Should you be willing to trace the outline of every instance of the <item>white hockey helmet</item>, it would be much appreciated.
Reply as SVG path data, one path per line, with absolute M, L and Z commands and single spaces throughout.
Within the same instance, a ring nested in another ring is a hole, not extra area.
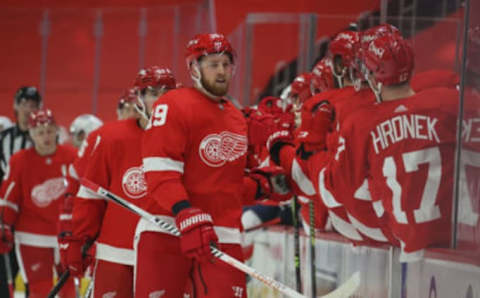
M 82 132 L 87 136 L 90 132 L 98 128 L 103 125 L 103 122 L 97 117 L 91 114 L 83 114 L 75 118 L 70 127 L 70 133 L 74 135 L 78 134 Z

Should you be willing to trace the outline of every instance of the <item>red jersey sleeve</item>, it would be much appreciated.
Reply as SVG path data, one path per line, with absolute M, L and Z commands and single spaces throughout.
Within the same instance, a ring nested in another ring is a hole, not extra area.
M 2 184 L 0 192 L 0 216 L 1 222 L 10 225 L 14 225 L 16 220 L 17 216 L 21 209 L 22 201 L 21 191 L 22 189 L 20 172 L 22 167 L 21 162 L 24 155 L 22 151 L 20 151 L 12 156 L 10 160 L 9 165 L 6 170 L 3 183 Z
M 184 120 L 190 117 L 180 105 L 175 103 L 175 98 L 169 97 L 168 93 L 157 100 L 153 108 L 153 113 L 143 139 L 142 146 L 142 151 L 143 165 L 148 188 L 148 193 L 161 207 L 167 211 L 171 211 L 173 205 L 180 201 L 187 200 L 188 195 L 182 181 L 184 170 L 184 156 L 188 143 L 187 139 L 190 132 L 187 125 Z
M 77 194 L 74 200 L 72 217 L 73 235 L 80 238 L 88 237 L 90 239 L 94 239 L 100 230 L 107 203 L 102 197 L 93 193 L 84 186 L 80 186 Z M 83 177 L 105 188 L 110 184 L 110 169 L 107 161 L 109 153 L 102 138 L 105 137 L 100 134 L 98 136 L 98 142 L 92 150 L 88 160 L 89 162 Z

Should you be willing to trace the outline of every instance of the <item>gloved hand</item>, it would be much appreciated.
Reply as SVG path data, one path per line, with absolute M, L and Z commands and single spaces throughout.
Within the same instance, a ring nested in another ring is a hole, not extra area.
M 257 191 L 256 199 L 268 199 L 280 202 L 283 201 L 289 200 L 293 195 L 290 189 L 288 179 L 286 174 L 283 168 L 276 166 L 267 166 L 269 167 L 255 168 L 250 172 L 249 176 L 257 182 L 259 187 Z
M 14 241 L 14 239 L 11 227 L 9 225 L 3 224 L 4 225 L 0 225 L 0 254 L 4 254 L 9 252 L 13 247 Z
M 76 237 L 70 236 L 65 236 L 59 248 L 62 267 L 70 269 L 70 274 L 74 277 L 82 277 L 83 274 L 92 261 L 92 257 L 87 254 L 86 251 L 89 245 L 87 239 L 81 239 Z
M 65 196 L 63 199 L 63 202 L 61 202 L 59 210 L 59 217 L 57 223 L 58 239 L 60 243 L 63 237 L 71 235 L 73 226 L 72 220 L 73 206 L 73 197 L 69 196 Z
M 335 119 L 335 115 L 333 107 L 327 100 L 308 101 L 303 107 L 302 112 L 302 120 L 299 134 L 298 135 L 298 139 L 303 146 L 304 151 L 311 152 L 326 149 L 327 143 L 327 134 L 333 131 L 333 124 Z
M 215 245 L 218 241 L 218 238 L 213 228 L 213 220 L 210 214 L 207 213 L 198 208 L 190 207 L 180 211 L 176 216 L 176 224 L 181 234 L 180 239 L 180 244 L 182 252 L 187 256 L 195 259 L 200 262 L 210 261 L 213 257 L 210 248 L 211 244 Z
M 285 132 L 289 136 L 284 140 L 290 142 L 293 138 L 292 134 L 294 127 L 294 115 L 289 112 L 274 114 L 261 114 L 260 112 L 256 112 L 251 114 L 248 120 L 248 125 L 249 145 L 266 145 L 266 143 L 268 148 L 267 142 L 272 135 L 281 132 Z

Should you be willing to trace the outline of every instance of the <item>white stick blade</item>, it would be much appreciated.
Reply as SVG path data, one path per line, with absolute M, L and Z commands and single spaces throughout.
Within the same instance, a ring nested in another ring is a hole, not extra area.
M 357 271 L 344 283 L 338 287 L 338 288 L 326 295 L 321 296 L 317 296 L 320 298 L 347 298 L 352 295 L 356 292 L 359 286 L 361 281 L 360 277 L 360 273 L 361 272 Z

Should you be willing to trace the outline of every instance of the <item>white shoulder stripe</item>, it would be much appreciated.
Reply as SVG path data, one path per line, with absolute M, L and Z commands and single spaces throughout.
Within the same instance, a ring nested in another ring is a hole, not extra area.
M 388 240 L 380 228 L 375 228 L 369 227 L 365 225 L 350 214 L 348 212 L 347 215 L 350 221 L 356 229 L 364 234 L 370 238 L 380 242 L 388 242 Z
M 325 168 L 323 168 L 320 173 L 319 178 L 319 193 L 325 205 L 329 208 L 333 208 L 342 206 L 335 198 L 332 194 L 325 186 L 325 176 L 324 171 L 325 173 Z
M 5 197 L 0 199 L 0 206 L 6 206 L 12 209 L 17 212 L 19 211 L 18 205 L 10 201 L 8 201 L 8 198 L 11 192 L 15 185 L 15 181 L 13 181 L 8 185 L 7 189 L 5 193 Z
M 93 192 L 87 188 L 83 186 L 80 186 L 77 196 L 78 197 L 82 199 L 90 199 L 99 200 L 103 200 L 103 197 Z
M 17 212 L 19 211 L 18 205 L 15 204 L 11 202 L 7 201 L 3 199 L 0 199 L 0 207 L 5 206 L 10 208 Z
M 301 168 L 296 159 L 294 159 L 293 162 L 291 172 L 292 179 L 296 182 L 300 189 L 307 195 L 311 196 L 315 195 L 315 190 L 313 184 L 303 172 Z
M 149 172 L 160 171 L 175 171 L 183 174 L 184 170 L 184 164 L 183 162 L 174 160 L 170 158 L 154 157 L 143 158 L 143 169 L 145 173 Z

